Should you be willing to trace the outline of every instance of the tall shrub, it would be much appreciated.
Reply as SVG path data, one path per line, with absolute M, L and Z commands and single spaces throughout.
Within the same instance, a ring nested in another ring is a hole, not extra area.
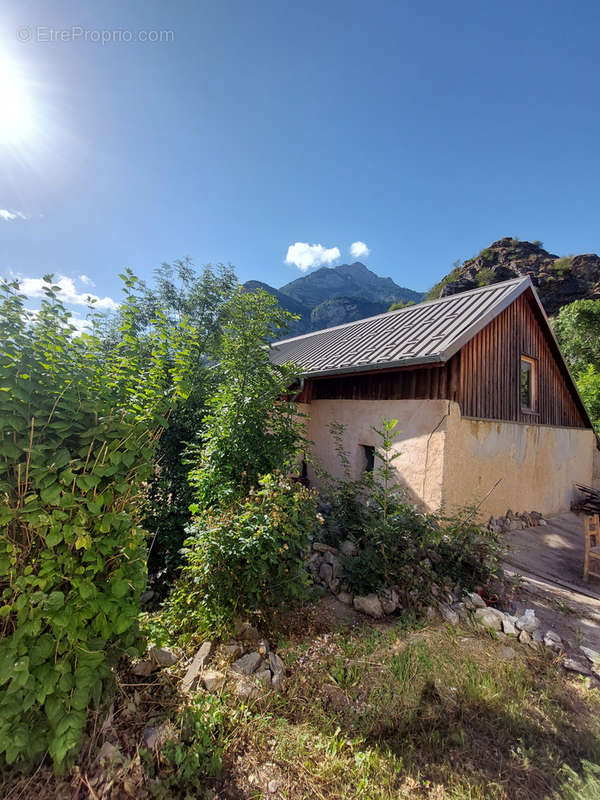
M 164 420 L 159 416 L 168 404 L 167 388 L 175 384 L 184 392 L 186 379 L 183 371 L 174 372 L 165 357 L 170 348 L 179 352 L 191 345 L 182 325 L 179 337 L 167 339 L 159 324 L 143 355 L 131 323 L 137 311 L 133 297 L 134 277 L 125 275 L 126 293 L 119 340 L 109 352 L 95 335 L 74 336 L 75 329 L 48 276 L 45 299 L 37 315 L 27 312 L 17 284 L 3 284 L 0 306 L 0 529 L 0 591 L 2 596 L 0 654 L 0 755 L 8 762 L 29 761 L 48 750 L 58 770 L 78 744 L 90 704 L 98 702 L 110 676 L 110 666 L 119 653 L 136 645 L 138 600 L 146 581 L 145 536 L 139 525 L 138 499 L 142 482 L 149 476 L 155 444 Z

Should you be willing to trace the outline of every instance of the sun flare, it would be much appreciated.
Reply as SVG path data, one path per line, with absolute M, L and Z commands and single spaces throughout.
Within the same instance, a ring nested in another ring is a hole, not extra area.
M 16 64 L 8 58 L 0 57 L 0 145 L 4 144 L 15 146 L 23 145 L 30 142 L 35 132 L 35 120 L 30 93 L 25 76 Z

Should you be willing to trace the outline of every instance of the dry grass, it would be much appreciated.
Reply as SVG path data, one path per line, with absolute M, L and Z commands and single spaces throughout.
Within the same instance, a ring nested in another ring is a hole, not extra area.
M 289 668 L 284 693 L 268 696 L 246 709 L 230 696 L 215 700 L 211 709 L 224 717 L 216 728 L 224 753 L 221 773 L 209 779 L 199 770 L 188 774 L 161 750 L 153 755 L 139 749 L 143 726 L 170 718 L 180 742 L 193 742 L 178 721 L 183 700 L 177 693 L 175 677 L 162 676 L 144 683 L 124 675 L 108 730 L 100 734 L 101 719 L 92 726 L 78 768 L 64 779 L 56 779 L 45 765 L 29 778 L 4 783 L 3 799 L 56 798 L 218 798 L 225 800 L 278 798 L 290 800 L 388 800 L 392 798 L 427 798 L 433 800 L 529 800 L 535 798 L 597 799 L 600 795 L 600 781 L 584 763 L 600 764 L 600 693 L 580 679 L 565 677 L 550 655 L 470 629 L 423 625 L 411 618 L 392 625 L 365 626 L 335 631 L 335 620 L 311 608 L 270 622 L 282 635 L 277 645 Z M 97 751 L 104 738 L 118 746 L 125 760 L 109 770 L 97 762 Z M 509 643 L 515 651 L 514 658 L 502 658 L 502 649 Z

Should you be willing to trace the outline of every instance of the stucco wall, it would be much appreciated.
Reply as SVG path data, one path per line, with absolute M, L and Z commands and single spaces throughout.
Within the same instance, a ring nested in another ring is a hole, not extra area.
M 514 511 L 538 510 L 546 515 L 568 510 L 573 496 L 573 482 L 590 485 L 594 479 L 594 462 L 600 464 L 593 431 L 462 418 L 459 404 L 443 400 L 339 400 L 318 400 L 298 408 L 309 417 L 307 424 L 308 439 L 313 442 L 312 454 L 330 475 L 340 477 L 344 473 L 327 426 L 333 421 L 345 425 L 344 448 L 349 457 L 352 477 L 357 479 L 365 465 L 363 445 L 379 446 L 379 439 L 371 427 L 380 427 L 383 418 L 397 418 L 399 434 L 393 449 L 401 455 L 393 462 L 399 481 L 406 486 L 410 499 L 419 503 L 428 510 L 435 510 L 443 505 L 448 512 L 465 505 L 479 504 L 493 488 L 480 507 L 480 518 L 503 515 L 510 508 Z M 309 475 L 312 485 L 319 485 L 319 475 L 309 465 Z
M 445 421 L 449 404 L 447 400 L 317 400 L 309 405 L 301 405 L 300 410 L 310 416 L 307 426 L 308 439 L 314 443 L 312 451 L 319 464 L 333 477 L 342 477 L 343 469 L 336 452 L 333 439 L 327 427 L 332 421 L 345 425 L 344 448 L 350 459 L 352 478 L 358 478 L 365 466 L 364 452 L 361 445 L 379 446 L 380 440 L 371 427 L 380 427 L 383 419 L 397 419 L 399 434 L 394 445 L 394 452 L 401 454 L 393 463 L 400 482 L 406 486 L 410 499 L 414 501 L 423 501 L 423 505 L 430 511 L 440 506 L 441 500 L 444 455 Z M 309 477 L 313 485 L 319 485 L 319 479 L 313 468 L 309 467 Z
M 447 424 L 443 487 L 443 504 L 448 510 L 467 504 L 479 503 L 499 480 L 500 482 L 481 506 L 481 517 L 502 515 L 510 508 L 515 511 L 537 510 L 548 515 L 568 510 L 574 495 L 573 482 L 588 484 L 592 481 L 595 446 L 595 437 L 591 430 L 529 425 L 516 423 L 474 420 L 461 417 L 459 406 L 452 402 Z

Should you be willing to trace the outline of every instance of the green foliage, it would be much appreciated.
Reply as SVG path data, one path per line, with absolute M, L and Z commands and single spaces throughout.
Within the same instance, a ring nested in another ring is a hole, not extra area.
M 208 265 L 198 274 L 189 259 L 176 261 L 174 265 L 163 264 L 156 274 L 153 286 L 139 285 L 136 292 L 136 324 L 141 339 L 151 335 L 158 310 L 162 311 L 164 325 L 170 330 L 176 332 L 184 319 L 195 340 L 194 360 L 189 369 L 191 383 L 186 401 L 172 410 L 156 448 L 155 468 L 148 483 L 144 503 L 144 525 L 150 536 L 148 568 L 151 577 L 160 578 L 152 584 L 157 590 L 165 586 L 178 570 L 181 560 L 180 552 L 185 536 L 185 527 L 189 521 L 189 507 L 194 498 L 188 479 L 189 466 L 185 458 L 186 448 L 196 438 L 207 410 L 208 400 L 218 386 L 218 375 L 213 365 L 219 358 L 222 330 L 226 320 L 226 307 L 239 286 L 232 268 L 219 265 L 214 269 Z
M 387 586 L 398 585 L 413 599 L 428 600 L 431 582 L 459 582 L 467 588 L 485 582 L 499 570 L 500 547 L 498 537 L 473 522 L 474 512 L 467 508 L 454 517 L 421 513 L 407 501 L 404 493 L 395 481 L 394 461 L 399 455 L 394 446 L 397 420 L 383 420 L 381 427 L 372 429 L 379 435 L 380 445 L 375 451 L 379 465 L 374 477 L 366 475 L 359 482 L 339 481 L 332 496 L 332 511 L 327 527 L 333 526 L 337 541 L 350 535 L 359 545 L 358 555 L 344 558 L 344 581 L 352 593 L 363 594 L 378 591 Z M 352 509 L 352 527 L 344 528 L 342 516 L 336 508 Z M 336 433 L 339 445 L 344 431 L 337 426 Z
M 302 597 L 309 583 L 305 567 L 310 538 L 316 526 L 316 496 L 304 487 L 281 476 L 264 476 L 258 488 L 249 490 L 248 496 L 224 510 L 204 513 L 192 522 L 185 545 L 185 566 L 164 611 L 165 624 L 172 630 L 192 634 L 200 628 L 210 632 L 227 629 L 236 615 L 278 606 L 284 602 Z
M 228 723 L 228 709 L 221 698 L 207 694 L 196 694 L 180 715 L 177 727 L 182 731 L 179 740 L 171 740 L 166 743 L 163 756 L 171 762 L 176 771 L 175 779 L 171 788 L 169 780 L 162 786 L 163 790 L 176 787 L 180 791 L 185 788 L 195 789 L 198 779 L 207 776 L 217 776 L 221 769 L 225 729 Z
M 139 496 L 142 482 L 149 476 L 156 436 L 169 400 L 164 387 L 185 382 L 184 371 L 166 366 L 165 353 L 185 340 L 184 326 L 169 343 L 159 326 L 150 340 L 150 355 L 142 355 L 130 323 L 136 309 L 131 293 L 136 281 L 130 273 L 123 276 L 126 294 L 118 343 L 108 351 L 96 336 L 75 337 L 69 314 L 58 298 L 49 275 L 40 312 L 35 315 L 26 311 L 16 283 L 1 285 L 0 322 L 0 524 L 5 534 L 0 541 L 0 579 L 2 630 L 0 645 L 0 753 L 8 763 L 30 761 L 48 750 L 58 770 L 78 744 L 89 704 L 98 702 L 111 675 L 109 666 L 120 653 L 136 645 L 138 601 L 146 580 L 144 531 L 139 527 Z
M 493 268 L 482 268 L 477 275 L 477 281 L 479 286 L 484 286 L 489 285 L 495 280 L 496 274 Z
M 574 376 L 581 395 L 587 407 L 593 423 L 600 432 L 600 300 L 580 300 L 562 307 L 554 323 L 554 329 L 563 353 Z
M 209 411 L 204 419 L 201 434 L 202 445 L 189 457 L 197 459 L 197 465 L 190 471 L 190 481 L 196 500 L 196 510 L 229 503 L 257 485 L 260 476 L 292 466 L 302 436 L 302 426 L 295 404 L 284 399 L 297 374 L 292 366 L 271 364 L 267 344 L 293 317 L 279 306 L 277 299 L 263 291 L 249 293 L 239 290 L 226 308 L 227 321 L 223 333 L 218 369 L 219 386 L 208 402 Z
M 563 277 L 571 271 L 573 264 L 574 256 L 570 254 L 569 256 L 556 259 L 549 268 L 559 276 L 559 277 Z
M 485 248 L 480 252 L 479 257 L 485 261 L 489 262 L 493 262 L 495 258 L 495 251 L 490 248 Z
M 399 300 L 390 305 L 388 311 L 393 311 L 402 309 L 410 306 L 415 305 L 414 301 L 405 301 Z

